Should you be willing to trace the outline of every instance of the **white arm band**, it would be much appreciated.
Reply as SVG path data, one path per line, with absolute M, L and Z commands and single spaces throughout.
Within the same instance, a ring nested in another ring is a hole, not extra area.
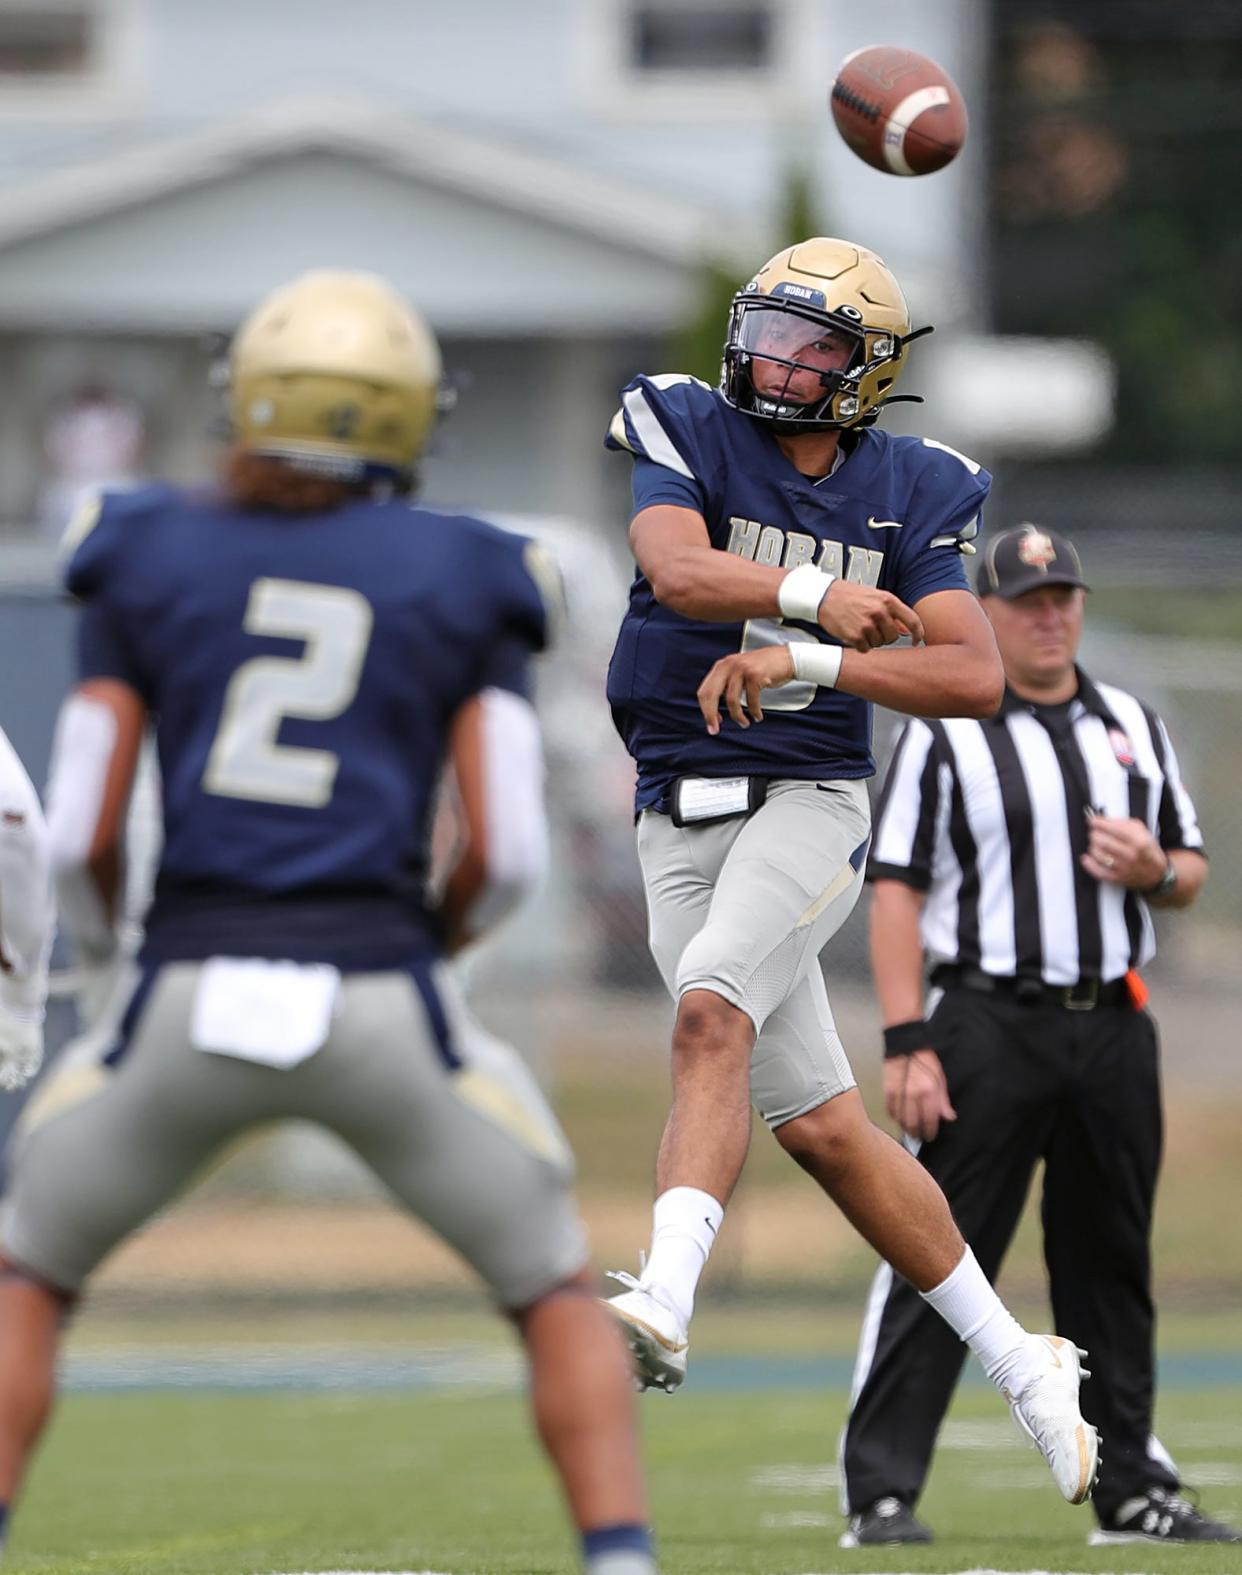
M 115 948 L 115 934 L 89 867 L 89 857 L 102 809 L 109 768 L 117 735 L 117 721 L 111 709 L 101 702 L 75 693 L 64 703 L 58 719 L 53 745 L 48 791 L 48 820 L 52 859 L 64 929 L 86 961 L 107 958 Z
M 782 617 L 803 621 L 814 624 L 818 623 L 819 608 L 825 595 L 835 576 L 824 572 L 807 563 L 800 565 L 785 575 L 778 588 L 778 604 Z
M 508 916 L 537 886 L 547 866 L 548 838 L 543 802 L 544 767 L 539 725 L 531 703 L 510 692 L 491 688 L 480 694 L 486 822 L 486 883 L 466 916 L 466 928 L 476 938 Z
M 4 734 L 0 731 L 0 946 L 9 969 L 0 972 L 0 1006 L 20 1020 L 37 1023 L 42 1021 L 47 990 L 48 961 L 52 943 L 55 916 L 47 828 L 34 786 Z
M 843 647 L 801 639 L 791 641 L 789 646 L 795 678 L 812 682 L 819 687 L 834 688 L 839 675 L 843 657 Z

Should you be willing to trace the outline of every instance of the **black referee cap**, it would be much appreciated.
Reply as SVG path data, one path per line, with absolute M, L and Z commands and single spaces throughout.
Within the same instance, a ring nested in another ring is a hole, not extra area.
M 1005 531 L 991 539 L 985 550 L 977 577 L 977 592 L 982 597 L 993 594 L 1010 601 L 1040 586 L 1063 585 L 1090 589 L 1083 578 L 1080 559 L 1072 543 L 1058 533 L 1035 524 L 1025 523 Z

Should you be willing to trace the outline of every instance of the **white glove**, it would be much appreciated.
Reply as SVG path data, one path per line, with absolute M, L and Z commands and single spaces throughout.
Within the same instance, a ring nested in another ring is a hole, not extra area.
M 38 1072 L 43 1060 L 43 1024 L 41 1012 L 37 1019 L 18 1015 L 0 1003 L 0 1090 L 10 1092 L 20 1089 Z

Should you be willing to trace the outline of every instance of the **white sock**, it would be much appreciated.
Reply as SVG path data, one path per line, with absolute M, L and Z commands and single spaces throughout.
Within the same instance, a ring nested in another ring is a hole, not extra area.
M 708 1193 L 692 1187 L 673 1187 L 659 1196 L 653 1207 L 653 1232 L 650 1252 L 641 1279 L 644 1288 L 657 1286 L 687 1323 L 692 1316 L 697 1285 L 723 1219 L 724 1207 Z
M 587 1575 L 657 1575 L 655 1561 L 653 1555 L 634 1552 L 619 1551 L 602 1555 L 589 1561 L 586 1567 Z
M 967 1247 L 957 1266 L 941 1284 L 921 1294 L 979 1358 L 988 1376 L 998 1388 L 1006 1388 L 1014 1395 L 1020 1394 L 1028 1378 L 1040 1369 L 1029 1363 L 1027 1352 L 1028 1334 L 1003 1304 L 979 1266 L 971 1249 Z

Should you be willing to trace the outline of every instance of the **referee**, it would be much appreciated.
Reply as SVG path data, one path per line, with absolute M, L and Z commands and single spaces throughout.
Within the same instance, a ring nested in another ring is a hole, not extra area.
M 1037 1162 L 1045 1161 L 1042 1222 L 1056 1328 L 1087 1348 L 1094 1377 L 1084 1390 L 1083 1411 L 1103 1435 L 1092 1543 L 1242 1541 L 1182 1498 L 1174 1464 L 1151 1436 L 1154 1356 L 1149 1237 L 1163 1132 L 1157 1039 L 1138 972 L 1155 951 L 1149 907 L 1185 908 L 1195 900 L 1207 873 L 1199 829 L 1165 725 L 1146 704 L 1120 688 L 1094 682 L 1075 665 L 1086 590 L 1077 551 L 1057 533 L 1024 524 L 993 539 L 981 565 L 978 589 L 996 636 L 1008 683 L 1000 710 L 991 719 L 910 720 L 902 734 L 881 795 L 871 854 L 871 958 L 885 1029 L 885 1102 L 945 1194 L 985 1273 L 994 1280 L 1014 1233 Z M 937 1434 L 960 1373 L 964 1348 L 910 1285 L 882 1266 L 867 1305 L 842 1456 L 849 1521 L 841 1546 L 929 1541 L 931 1533 L 914 1518 Z M 935 1008 L 924 1021 L 924 960 L 930 962 Z

